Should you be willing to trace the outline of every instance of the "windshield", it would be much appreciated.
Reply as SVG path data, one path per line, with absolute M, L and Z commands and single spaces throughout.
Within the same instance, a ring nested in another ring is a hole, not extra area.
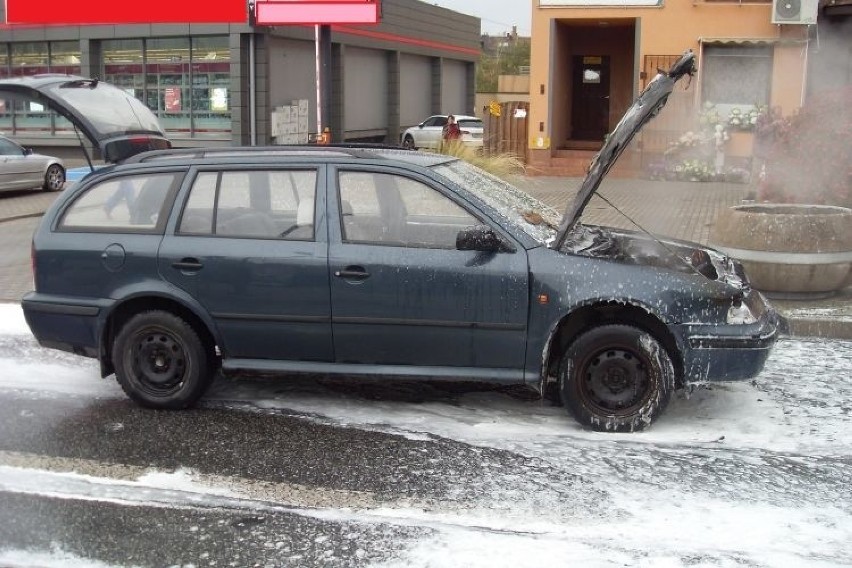
M 153 132 L 162 133 L 159 123 L 151 111 L 139 100 L 114 86 L 101 82 L 94 86 L 88 81 L 73 81 L 49 86 L 50 96 L 66 101 L 68 106 L 73 107 L 82 116 L 91 122 L 101 138 L 113 135 L 137 132 Z
M 434 165 L 433 170 L 475 195 L 502 215 L 508 222 L 522 230 L 544 246 L 555 237 L 560 215 L 556 210 L 507 182 L 461 160 Z

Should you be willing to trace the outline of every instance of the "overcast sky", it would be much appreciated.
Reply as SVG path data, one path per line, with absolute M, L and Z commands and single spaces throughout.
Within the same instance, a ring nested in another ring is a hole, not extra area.
M 480 18 L 482 22 L 482 32 L 494 35 L 502 34 L 511 31 L 513 25 L 517 25 L 519 34 L 529 36 L 531 31 L 531 13 L 532 9 L 530 0 L 424 0 L 424 1 L 460 12 L 472 15 Z

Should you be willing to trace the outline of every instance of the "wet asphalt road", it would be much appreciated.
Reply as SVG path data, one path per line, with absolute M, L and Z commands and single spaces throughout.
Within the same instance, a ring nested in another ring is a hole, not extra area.
M 487 508 L 497 515 L 512 508 L 519 494 L 541 493 L 541 499 L 562 501 L 588 509 L 601 494 L 566 471 L 557 471 L 546 463 L 502 450 L 482 448 L 438 437 L 415 440 L 404 436 L 317 423 L 308 416 L 212 400 L 195 409 L 178 412 L 145 410 L 122 398 L 61 396 L 48 392 L 0 391 L 0 465 L 41 471 L 25 480 L 0 476 L 0 544 L 15 549 L 49 550 L 59 544 L 64 552 L 114 565 L 167 566 L 366 566 L 393 559 L 396 552 L 429 535 L 435 527 L 357 513 L 388 508 L 452 511 Z M 132 480 L 152 469 L 167 472 L 186 469 L 218 486 L 236 488 L 240 496 L 202 496 L 190 491 L 137 488 Z M 439 400 L 476 386 L 420 387 L 400 383 L 383 394 L 387 398 Z M 104 485 L 104 479 L 128 482 L 128 487 Z M 332 381 L 322 388 L 352 388 Z M 316 380 L 305 378 L 305 388 L 316 388 Z M 298 379 L 288 387 L 301 389 Z M 376 395 L 367 387 L 364 398 Z
M 68 553 L 79 566 L 292 566 L 395 568 L 437 566 L 562 566 L 554 550 L 581 556 L 577 566 L 751 566 L 845 566 L 852 563 L 852 437 L 852 344 L 835 342 L 782 342 L 762 376 L 752 383 L 713 387 L 676 399 L 648 435 L 614 436 L 581 432 L 561 408 L 547 407 L 524 390 L 455 383 L 304 378 L 219 380 L 198 408 L 177 412 L 144 410 L 128 401 L 112 379 L 98 380 L 96 362 L 38 347 L 29 335 L 0 335 L 0 566 L 4 550 Z M 450 551 L 469 554 L 461 564 L 422 551 L 433 542 L 449 542 Z M 50 563 L 28 557 L 12 566 L 66 566 L 54 556 Z M 507 548 L 491 551 L 492 541 Z

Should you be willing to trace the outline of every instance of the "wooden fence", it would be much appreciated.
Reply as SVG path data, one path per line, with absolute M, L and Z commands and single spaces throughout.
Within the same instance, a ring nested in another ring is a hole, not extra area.
M 490 155 L 510 153 L 527 162 L 529 102 L 516 101 L 498 104 L 493 102 L 486 110 L 486 115 L 483 120 L 484 126 L 484 136 L 483 151 Z

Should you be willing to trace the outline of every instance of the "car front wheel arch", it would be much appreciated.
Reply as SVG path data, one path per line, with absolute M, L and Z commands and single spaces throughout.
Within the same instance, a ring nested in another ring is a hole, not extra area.
M 683 362 L 681 350 L 677 341 L 668 328 L 658 317 L 639 306 L 628 303 L 602 302 L 579 308 L 562 318 L 554 328 L 543 364 L 542 373 L 544 378 L 553 380 L 557 377 L 559 364 L 563 354 L 569 345 L 582 333 L 593 327 L 610 324 L 619 324 L 632 326 L 646 331 L 658 340 L 666 350 L 674 365 L 676 387 L 683 387 Z
M 179 317 L 189 325 L 199 337 L 211 359 L 216 365 L 219 361 L 214 357 L 217 343 L 208 325 L 191 309 L 176 301 L 160 297 L 136 297 L 125 301 L 114 308 L 110 314 L 103 329 L 101 341 L 101 373 L 104 378 L 114 372 L 115 368 L 112 353 L 115 340 L 119 332 L 130 319 L 141 312 L 156 310 L 167 312 Z

